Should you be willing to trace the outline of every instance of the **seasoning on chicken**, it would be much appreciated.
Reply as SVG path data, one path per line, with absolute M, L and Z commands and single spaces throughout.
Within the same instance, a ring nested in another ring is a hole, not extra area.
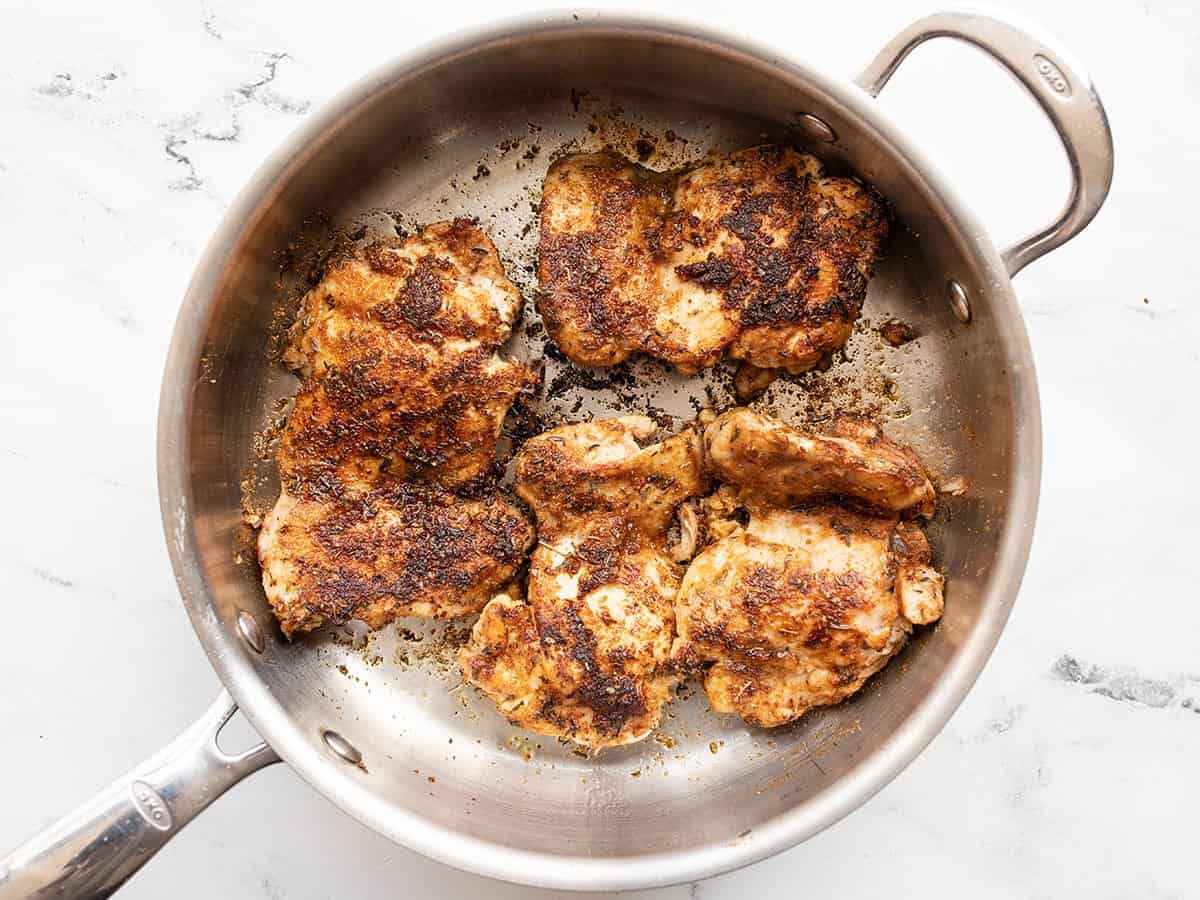
M 403 483 L 363 493 L 352 503 L 298 499 L 285 492 L 265 520 L 260 538 L 264 587 L 286 636 L 309 631 L 327 622 L 339 623 L 356 618 L 375 630 L 403 615 L 437 619 L 474 614 L 514 577 L 534 539 L 533 529 L 523 510 L 494 491 L 477 498 L 464 498 L 432 485 Z
M 495 492 L 496 444 L 502 420 L 515 397 L 537 381 L 531 371 L 497 354 L 520 311 L 521 295 L 506 276 L 490 238 L 469 220 L 433 224 L 414 236 L 376 244 L 332 261 L 320 283 L 306 295 L 285 360 L 303 379 L 277 454 L 282 492 L 258 539 L 266 594 L 287 635 L 356 617 L 377 628 L 400 615 L 447 616 L 475 612 L 515 573 L 534 535 L 522 510 Z
M 706 457 L 716 480 L 742 486 L 776 505 L 790 505 L 833 497 L 851 500 L 883 513 L 899 513 L 910 509 L 927 518 L 933 514 L 936 494 L 917 455 L 909 448 L 887 439 L 875 424 L 843 414 L 835 418 L 828 434 L 810 434 L 742 406 L 720 416 L 705 429 Z
M 704 490 L 699 435 L 692 429 L 650 446 L 639 445 L 654 432 L 654 422 L 637 416 L 559 427 L 527 441 L 517 456 L 516 492 L 531 506 L 538 520 L 538 543 L 531 560 L 526 599 L 509 593 L 487 604 L 459 658 L 465 679 L 483 690 L 511 722 L 532 731 L 561 737 L 593 749 L 642 740 L 656 725 L 678 679 L 669 664 L 674 635 L 674 600 L 681 572 L 668 554 L 668 532 L 679 504 Z
M 452 487 L 468 486 L 492 475 L 499 426 L 516 395 L 536 381 L 530 371 L 496 353 L 510 334 L 521 307 L 521 295 L 506 276 L 491 239 L 471 221 L 463 219 L 431 225 L 413 237 L 373 245 L 360 253 L 334 261 L 319 284 L 306 295 L 285 360 L 304 378 L 278 454 L 282 482 L 296 495 L 337 498 L 374 485 L 380 476 L 421 479 Z
M 658 242 L 670 200 L 669 178 L 608 152 L 564 156 L 551 165 L 544 181 L 539 246 L 539 282 L 543 293 L 537 305 L 546 328 L 560 349 L 574 362 L 592 366 L 608 366 L 621 362 L 637 350 L 648 350 L 653 338 L 661 280 Z
M 724 516 L 723 527 L 708 529 L 717 538 L 693 560 L 680 587 L 676 608 L 678 637 L 672 654 L 683 668 L 701 671 L 712 708 L 735 713 L 752 724 L 771 728 L 794 720 L 811 708 L 839 703 L 854 693 L 904 645 L 914 625 L 937 621 L 943 609 L 943 578 L 930 564 L 930 549 L 921 528 L 900 515 L 932 512 L 933 492 L 910 451 L 863 427 L 844 423 L 843 433 L 857 428 L 858 438 L 807 435 L 764 416 L 736 409 L 707 426 L 705 448 L 714 473 L 728 483 L 708 506 Z M 749 515 L 744 526 L 731 517 L 736 509 Z
M 877 193 L 853 179 L 826 176 L 817 159 L 778 145 L 762 145 L 711 159 L 685 172 L 655 173 L 611 152 L 566 156 L 552 164 L 544 181 L 539 252 L 540 310 L 555 344 L 575 363 L 610 366 L 637 351 L 662 359 L 691 374 L 726 357 L 745 361 L 738 386 L 747 392 L 764 390 L 776 369 L 797 373 L 812 369 L 845 344 L 860 310 L 888 224 L 887 210 Z

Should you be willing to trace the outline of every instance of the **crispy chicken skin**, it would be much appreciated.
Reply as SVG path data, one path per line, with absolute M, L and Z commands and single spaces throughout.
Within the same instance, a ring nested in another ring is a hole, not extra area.
M 754 725 L 773 727 L 795 720 L 811 708 L 838 703 L 853 694 L 903 646 L 914 624 L 927 624 L 940 618 L 943 602 L 943 577 L 930 565 L 930 549 L 921 528 L 899 516 L 932 507 L 932 495 L 912 490 L 905 496 L 879 491 L 874 475 L 891 467 L 890 455 L 900 448 L 878 435 L 832 469 L 810 464 L 811 447 L 791 439 L 770 456 L 740 455 L 730 450 L 775 436 L 787 426 L 764 416 L 743 417 L 740 409 L 717 419 L 705 432 L 708 460 L 727 485 L 708 503 L 710 513 L 724 514 L 723 528 L 709 527 L 713 542 L 693 560 L 681 584 L 676 605 L 677 637 L 672 654 L 682 669 L 700 671 L 713 709 L 735 713 Z M 851 498 L 858 510 L 819 499 L 838 495 Z M 728 517 L 739 507 L 749 514 L 745 526 Z M 740 433 L 730 433 L 736 420 Z
M 430 485 L 405 483 L 364 493 L 353 504 L 300 499 L 284 493 L 265 520 L 261 537 L 263 578 L 269 600 L 286 636 L 309 631 L 327 622 L 341 623 L 355 618 L 376 629 L 401 616 L 444 618 L 475 613 L 515 575 L 534 539 L 533 527 L 519 507 L 495 493 L 467 499 Z
M 322 280 L 305 296 L 285 359 L 303 379 L 277 453 L 282 493 L 259 536 L 259 555 L 268 599 L 288 636 L 329 623 L 358 618 L 377 628 L 403 614 L 440 617 L 476 612 L 515 572 L 533 539 L 532 525 L 517 505 L 495 494 L 496 441 L 503 418 L 516 395 L 536 381 L 531 372 L 497 354 L 520 310 L 520 294 L 505 275 L 492 241 L 473 222 L 460 220 L 433 224 L 414 236 L 379 243 L 331 261 Z
M 531 560 L 526 599 L 510 593 L 493 599 L 485 608 L 458 659 L 466 680 L 480 688 L 511 722 L 532 731 L 562 737 L 593 750 L 642 740 L 658 723 L 678 677 L 668 665 L 674 638 L 674 602 L 681 572 L 666 552 L 668 530 L 678 504 L 704 490 L 699 437 L 693 429 L 642 449 L 638 442 L 653 433 L 654 423 L 639 416 L 623 419 L 559 427 L 528 441 L 517 456 L 517 492 L 533 509 L 538 521 L 538 543 Z
M 874 424 L 846 415 L 836 417 L 828 434 L 810 434 L 742 406 L 718 416 L 705 430 L 705 448 L 708 463 L 716 480 L 743 486 L 777 505 L 791 505 L 836 496 L 850 499 L 880 512 L 895 513 L 912 510 L 928 518 L 934 511 L 935 491 L 917 456 L 908 448 L 887 439 Z
M 768 382 L 756 369 L 807 371 L 844 345 L 859 313 L 888 223 L 885 205 L 874 191 L 851 179 L 825 176 L 817 159 L 778 145 L 762 145 L 711 159 L 683 173 L 655 173 L 612 153 L 564 156 L 549 168 L 543 190 L 539 268 L 542 291 L 539 306 L 551 336 L 568 357 L 581 364 L 605 366 L 639 351 L 669 362 L 682 372 L 693 373 L 726 357 L 744 360 L 752 376 L 741 381 L 761 391 Z

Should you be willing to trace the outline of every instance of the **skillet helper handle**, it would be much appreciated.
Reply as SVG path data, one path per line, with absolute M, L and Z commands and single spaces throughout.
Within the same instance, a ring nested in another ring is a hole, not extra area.
M 82 900 L 109 897 L 196 815 L 236 783 L 261 768 L 280 759 L 265 743 L 235 755 L 225 754 L 216 743 L 217 734 L 238 708 L 225 689 L 200 719 L 159 752 L 80 807 L 38 834 L 0 860 L 0 900 L 67 898 Z
M 874 97 L 878 94 L 912 49 L 932 38 L 951 37 L 978 47 L 1006 68 L 1038 103 L 1057 131 L 1070 162 L 1072 189 L 1066 207 L 1054 223 L 1006 248 L 1001 255 L 1010 276 L 1078 234 L 1095 216 L 1107 196 L 1113 176 L 1114 156 L 1112 136 L 1103 106 L 1087 74 L 1052 38 L 987 15 L 971 12 L 943 12 L 918 20 L 891 40 L 854 81 Z

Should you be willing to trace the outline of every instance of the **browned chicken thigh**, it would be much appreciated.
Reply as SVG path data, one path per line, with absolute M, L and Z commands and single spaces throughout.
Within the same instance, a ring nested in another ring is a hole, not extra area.
M 533 527 L 520 507 L 493 491 L 467 499 L 431 485 L 401 483 L 362 494 L 353 502 L 319 501 L 283 494 L 264 521 L 260 539 L 263 583 L 285 635 L 307 632 L 327 622 L 361 621 L 377 629 L 401 616 L 444 618 L 476 613 L 514 577 L 534 539 Z
M 552 163 L 544 181 L 539 249 L 539 280 L 543 295 L 537 306 L 548 331 L 562 351 L 575 362 L 595 366 L 610 366 L 653 343 L 657 296 L 660 290 L 659 236 L 669 207 L 670 189 L 668 179 L 613 153 L 572 154 Z
M 277 452 L 282 493 L 259 536 L 259 554 L 267 596 L 287 635 L 356 617 L 377 628 L 400 615 L 447 616 L 475 612 L 517 571 L 534 533 L 522 509 L 495 493 L 496 441 L 503 418 L 516 395 L 536 381 L 531 371 L 497 354 L 520 310 L 521 296 L 505 274 L 491 240 L 473 222 L 458 220 L 431 225 L 414 236 L 377 244 L 332 261 L 319 284 L 305 296 L 286 359 L 303 381 Z
M 278 453 L 282 481 L 290 490 L 312 495 L 344 496 L 373 485 L 382 473 L 392 478 L 416 478 L 455 488 L 492 475 L 499 426 L 516 395 L 535 381 L 530 371 L 498 354 L 521 310 L 521 296 L 504 272 L 494 246 L 486 234 L 469 220 L 433 224 L 414 236 L 376 245 L 332 263 L 320 283 L 306 295 L 285 359 L 304 379 Z
M 483 690 L 511 722 L 532 731 L 565 738 L 592 749 L 641 740 L 656 726 L 678 678 L 668 665 L 674 636 L 674 601 L 681 573 L 666 551 L 667 533 L 680 502 L 703 491 L 699 435 L 692 429 L 648 447 L 640 445 L 654 430 L 654 423 L 641 417 L 558 427 L 528 441 L 517 456 L 517 493 L 533 508 L 538 522 L 538 543 L 531 560 L 526 599 L 513 592 L 493 599 L 485 608 L 459 658 L 465 679 Z
M 608 366 L 638 351 L 668 361 L 682 372 L 693 373 L 726 357 L 745 361 L 747 372 L 741 383 L 768 383 L 756 370 L 808 371 L 846 343 L 861 307 L 888 222 L 884 204 L 875 192 L 852 179 L 826 176 L 818 160 L 782 146 L 764 145 L 713 158 L 683 173 L 655 173 L 612 153 L 569 155 L 552 164 L 544 181 L 538 267 L 542 290 L 539 306 L 551 336 L 568 358 L 586 365 Z
M 733 410 L 707 426 L 705 448 L 714 473 L 727 484 L 705 505 L 719 513 L 709 532 L 716 539 L 693 559 L 679 590 L 676 608 L 677 638 L 673 654 L 682 667 L 703 671 L 705 688 L 714 710 L 736 713 L 752 724 L 770 727 L 793 721 L 813 707 L 835 704 L 852 695 L 903 646 L 913 626 L 939 619 L 943 602 L 943 578 L 930 564 L 930 551 L 921 528 L 901 515 L 932 512 L 933 490 L 910 451 L 857 424 L 843 423 L 842 432 L 855 432 L 858 438 L 809 435 L 747 410 Z M 749 515 L 745 526 L 726 516 L 739 507 Z
M 885 438 L 877 426 L 853 416 L 837 416 L 826 434 L 811 434 L 792 427 L 776 419 L 741 406 L 721 415 L 707 427 L 705 434 L 706 457 L 716 480 L 737 485 L 775 504 L 784 506 L 833 497 L 852 498 L 875 510 L 891 513 L 913 510 L 927 517 L 934 513 L 935 493 L 923 467 L 912 450 Z

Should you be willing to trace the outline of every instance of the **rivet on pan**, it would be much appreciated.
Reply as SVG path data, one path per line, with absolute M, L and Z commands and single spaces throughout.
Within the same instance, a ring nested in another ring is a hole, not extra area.
M 806 135 L 815 140 L 827 143 L 832 143 L 836 141 L 836 135 L 832 128 L 823 120 L 809 113 L 804 113 L 797 116 L 797 125 Z
M 237 627 L 241 636 L 254 651 L 261 654 L 264 650 L 265 646 L 264 638 L 256 620 L 252 615 L 245 611 L 239 611 L 237 618 Z
M 323 739 L 328 748 L 344 760 L 354 765 L 358 765 L 362 760 L 362 753 L 338 733 L 332 730 L 326 729 L 322 731 Z
M 957 280 L 951 279 L 947 285 L 947 293 L 951 308 L 956 317 L 963 323 L 968 323 L 971 319 L 971 307 L 965 290 Z

